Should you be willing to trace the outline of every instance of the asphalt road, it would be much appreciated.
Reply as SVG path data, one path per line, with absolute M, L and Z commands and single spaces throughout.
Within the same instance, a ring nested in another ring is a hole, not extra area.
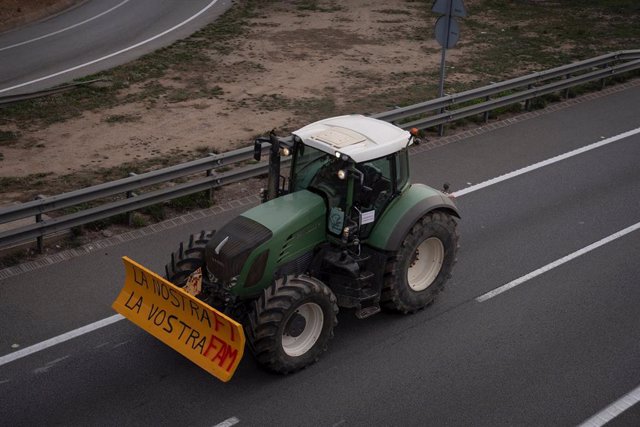
M 231 0 L 87 0 L 78 6 L 51 18 L 0 35 L 0 96 L 26 93 L 50 87 L 131 61 L 136 58 L 191 34 L 206 24 L 211 22 L 231 5 Z
M 183 425 L 211 426 L 226 421 L 226 425 L 408 425 L 539 426 L 578 425 L 640 386 L 640 229 L 615 238 L 617 232 L 640 223 L 640 132 L 617 140 L 611 138 L 640 127 L 640 84 L 625 90 L 523 121 L 412 156 L 413 180 L 439 187 L 446 179 L 456 191 L 599 141 L 611 143 L 459 196 L 461 246 L 453 277 L 435 305 L 409 317 L 382 313 L 361 322 L 349 310 L 340 313 L 334 340 L 320 362 L 294 375 L 279 376 L 263 372 L 247 354 L 231 382 L 223 384 L 127 321 L 121 321 L 12 362 L 0 366 L 0 419 L 12 425 Z M 191 232 L 218 227 L 238 212 L 230 211 L 4 280 L 0 285 L 0 355 L 10 354 L 12 343 L 24 348 L 113 315 L 110 305 L 119 290 L 124 276 L 119 256 L 126 255 L 160 272 L 169 252 Z M 606 238 L 609 242 L 523 282 L 518 286 L 484 301 L 478 297 Z M 613 420 L 615 426 L 640 426 L 640 404 L 636 403 Z

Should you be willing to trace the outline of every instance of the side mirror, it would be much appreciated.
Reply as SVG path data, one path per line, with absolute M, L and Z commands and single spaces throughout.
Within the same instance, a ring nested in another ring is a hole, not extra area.
M 421 131 L 417 128 L 411 128 L 410 131 L 411 136 L 410 137 L 407 144 L 407 148 L 413 141 L 417 145 L 419 145 L 422 141 L 422 140 L 419 136 Z

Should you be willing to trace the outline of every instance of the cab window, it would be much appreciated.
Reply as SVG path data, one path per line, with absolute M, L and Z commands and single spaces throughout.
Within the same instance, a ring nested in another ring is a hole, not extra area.
M 291 191 L 296 191 L 306 189 L 320 169 L 332 160 L 331 156 L 327 153 L 321 151 L 301 143 L 297 143 L 294 152 L 291 182 Z

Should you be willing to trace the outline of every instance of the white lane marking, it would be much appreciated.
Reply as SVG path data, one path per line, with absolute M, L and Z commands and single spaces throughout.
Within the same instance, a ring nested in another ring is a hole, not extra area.
M 4 356 L 0 358 L 0 366 L 63 342 L 81 335 L 111 324 L 123 319 L 124 317 L 118 314 L 59 336 Z M 577 149 L 563 155 L 557 156 L 551 159 L 564 158 L 571 157 L 566 155 L 572 153 L 573 156 L 597 147 L 593 145 L 601 146 L 621 139 L 636 134 L 640 132 L 640 127 L 601 141 L 582 148 L 593 147 L 588 149 Z M 460 196 L 481 189 L 505 180 L 522 174 L 527 172 L 519 172 L 527 169 L 527 171 L 535 170 L 528 168 L 520 169 L 516 175 L 513 171 L 508 178 L 500 179 L 499 181 L 491 180 L 485 182 L 459 191 L 452 195 Z M 544 161 L 536 164 L 537 166 L 548 161 Z M 534 169 L 536 169 L 543 166 L 539 166 Z
M 124 317 L 118 314 L 76 329 L 47 340 L 6 355 L 1 357 L 0 358 L 0 366 L 1 366 L 56 345 L 101 328 L 107 326 L 124 319 Z
M 577 427 L 601 427 L 634 405 L 640 402 L 640 386 L 639 386 L 596 414 L 592 417 L 582 423 Z
M 70 357 L 69 355 L 63 357 L 46 363 L 47 364 L 43 367 L 37 368 L 33 371 L 35 374 L 40 374 L 48 372 L 50 369 L 60 362 Z
M 8 380 L 8 379 L 6 380 L 0 380 L 0 385 L 5 384 L 10 382 L 12 380 Z
M 631 136 L 640 133 L 640 127 L 614 136 L 574 150 L 531 165 L 506 174 L 460 190 L 452 193 L 453 197 L 459 197 L 485 188 L 518 176 L 569 158 L 592 150 Z
M 632 232 L 640 229 L 640 222 L 639 222 L 591 244 L 581 249 L 563 257 L 527 274 L 480 296 L 476 298 L 476 302 L 484 302 L 525 282 L 568 262 L 598 248 Z
M 239 423 L 241 421 L 236 417 L 232 417 L 212 427 L 230 427 L 235 425 Z
M 4 47 L 0 48 L 0 52 L 6 50 L 24 45 L 47 38 L 61 33 L 72 29 L 92 21 L 101 17 L 109 13 L 125 4 L 131 0 L 125 0 L 117 5 L 99 14 L 78 23 L 72 25 L 50 33 L 28 40 Z
M 21 83 L 4 89 L 0 89 L 0 93 L 2 93 L 43 81 L 55 77 L 86 67 L 129 51 L 151 42 L 185 25 L 200 16 L 218 2 L 218 0 L 212 0 L 209 4 L 194 15 L 163 32 L 145 40 L 128 47 L 99 58 L 58 72 L 45 76 L 26 82 Z

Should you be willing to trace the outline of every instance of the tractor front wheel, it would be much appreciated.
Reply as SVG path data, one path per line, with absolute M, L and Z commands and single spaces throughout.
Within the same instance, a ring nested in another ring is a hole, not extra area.
M 329 288 L 317 279 L 303 275 L 277 280 L 273 285 L 266 289 L 255 303 L 246 329 L 249 345 L 259 364 L 272 371 L 285 374 L 299 370 L 317 361 L 326 348 L 333 335 L 333 330 L 337 323 L 337 315 L 338 309 L 335 296 Z
M 200 233 L 191 235 L 189 241 L 185 247 L 184 243 L 180 244 L 178 251 L 171 254 L 171 260 L 165 267 L 165 276 L 168 281 L 179 287 L 184 287 L 188 278 L 193 272 L 199 268 L 203 268 L 203 273 L 205 268 L 205 249 L 206 245 L 213 235 L 214 231 L 209 232 L 201 231 Z
M 391 258 L 387 266 L 387 271 L 381 301 L 385 308 L 405 313 L 412 313 L 431 304 L 450 276 L 456 257 L 458 237 L 456 230 L 456 223 L 452 216 L 442 211 L 434 211 L 423 216 L 411 229 L 405 237 L 397 254 Z

